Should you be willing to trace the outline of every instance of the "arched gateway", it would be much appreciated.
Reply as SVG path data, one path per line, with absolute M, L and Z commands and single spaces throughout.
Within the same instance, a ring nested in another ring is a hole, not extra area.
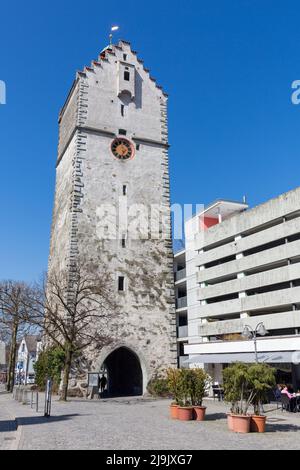
M 141 365 L 137 355 L 127 347 L 120 347 L 108 355 L 103 364 L 103 369 L 106 370 L 108 382 L 108 392 L 109 396 L 134 396 L 143 394 L 143 375 Z

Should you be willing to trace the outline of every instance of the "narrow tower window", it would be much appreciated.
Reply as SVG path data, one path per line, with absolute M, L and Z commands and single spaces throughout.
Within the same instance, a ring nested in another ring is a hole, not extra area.
M 127 59 L 127 54 L 123 54 L 123 60 L 126 61 Z
M 123 291 L 125 290 L 124 287 L 124 276 L 119 276 L 118 279 L 118 289 L 119 291 Z
M 126 237 L 124 233 L 122 236 L 121 244 L 122 248 L 125 248 L 126 246 Z
M 127 194 L 127 185 L 123 185 L 123 196 L 126 196 Z
M 140 144 L 136 144 L 136 150 L 139 151 L 140 149 Z
M 124 74 L 124 80 L 126 81 L 130 81 L 130 75 L 129 71 L 125 71 Z
M 121 105 L 121 116 L 124 117 L 124 111 L 125 107 L 122 103 Z

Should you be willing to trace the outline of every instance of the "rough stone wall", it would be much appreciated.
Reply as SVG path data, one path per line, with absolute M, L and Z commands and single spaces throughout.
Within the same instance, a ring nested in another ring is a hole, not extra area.
M 59 148 L 63 153 L 58 160 L 55 207 L 54 212 L 49 269 L 61 269 L 61 258 L 66 258 L 70 261 L 80 258 L 92 269 L 107 269 L 113 276 L 116 299 L 121 306 L 121 314 L 109 324 L 109 330 L 114 342 L 98 355 L 90 355 L 92 369 L 97 369 L 110 351 L 122 345 L 131 348 L 140 358 L 145 380 L 149 380 L 158 370 L 176 364 L 176 327 L 170 213 L 165 217 L 162 229 L 169 235 L 163 239 L 132 239 L 129 234 L 124 248 L 119 240 L 100 240 L 98 231 L 99 217 L 98 207 L 104 204 L 113 204 L 116 208 L 121 200 L 129 206 L 133 204 L 145 204 L 149 209 L 152 204 L 163 205 L 168 212 L 170 204 L 168 157 L 167 98 L 127 43 L 121 42 L 118 46 L 102 55 L 100 59 L 78 75 L 78 83 L 62 115 Z M 117 94 L 118 72 L 117 61 L 123 59 L 125 53 L 128 62 L 135 66 L 135 100 Z M 110 151 L 111 142 L 119 133 L 119 129 L 126 129 L 126 138 L 140 145 L 133 159 L 125 162 L 114 158 Z M 120 275 L 125 277 L 125 292 L 118 292 L 118 279 Z M 66 142 L 74 132 L 73 138 L 65 151 L 62 142 Z M 127 185 L 127 196 L 122 196 L 123 184 Z M 125 116 L 121 115 L 120 106 L 125 105 Z

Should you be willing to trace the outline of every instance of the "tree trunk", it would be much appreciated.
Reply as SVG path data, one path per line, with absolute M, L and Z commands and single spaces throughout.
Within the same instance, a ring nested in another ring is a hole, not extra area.
M 63 374 L 63 381 L 61 395 L 60 400 L 63 401 L 67 401 L 67 396 L 69 377 L 71 369 L 72 358 L 72 354 L 71 350 L 67 347 L 66 354 L 64 367 Z
M 17 345 L 17 344 L 18 322 L 15 322 L 13 326 L 11 344 L 9 356 L 9 369 L 8 374 L 7 391 L 12 392 L 14 386 L 15 378 L 16 355 Z

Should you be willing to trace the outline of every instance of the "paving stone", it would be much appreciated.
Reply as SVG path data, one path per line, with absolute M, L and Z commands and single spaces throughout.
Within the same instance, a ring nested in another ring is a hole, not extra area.
M 43 418 L 43 409 L 38 414 L 28 406 L 17 403 L 9 395 L 0 395 L 0 421 L 8 419 L 3 414 L 4 407 L 10 413 L 15 413 L 21 430 L 21 436 L 19 442 L 19 449 L 103 449 L 114 450 L 135 449 L 158 450 L 221 449 L 300 449 L 300 414 L 289 413 L 276 410 L 276 405 L 266 409 L 268 417 L 267 432 L 263 434 L 252 433 L 243 435 L 230 432 L 227 428 L 226 413 L 229 408 L 226 404 L 211 400 L 206 400 L 207 412 L 206 420 L 202 422 L 183 422 L 169 419 L 169 400 L 139 399 L 126 399 L 96 400 L 74 399 L 66 403 L 59 402 L 57 398 L 53 398 L 51 418 Z M 9 445 L 0 432 L 1 445 Z

